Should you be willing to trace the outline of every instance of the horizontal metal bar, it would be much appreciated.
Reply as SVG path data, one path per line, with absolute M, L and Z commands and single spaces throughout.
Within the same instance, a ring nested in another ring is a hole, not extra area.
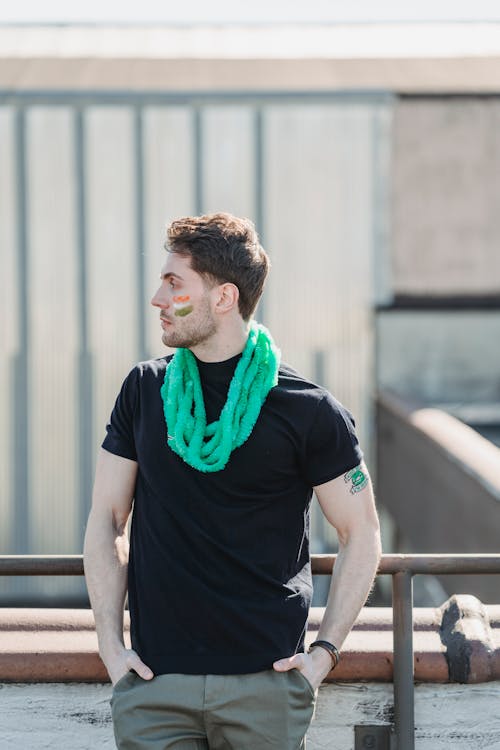
M 460 574 L 464 573 L 477 574 L 500 574 L 500 554 L 427 554 L 393 555 L 386 554 L 382 556 L 378 571 L 379 575 L 387 574 L 391 575 L 401 572 L 407 572 L 413 574 L 429 574 L 433 575 L 444 574 Z M 312 572 L 319 575 L 324 574 L 330 574 L 336 559 L 336 555 L 312 555 Z
M 280 103 L 315 102 L 332 102 L 340 104 L 365 104 L 376 105 L 393 103 L 395 98 L 393 93 L 383 89 L 320 91 L 299 90 L 295 91 L 278 90 L 220 91 L 149 91 L 89 90 L 42 90 L 0 89 L 0 104 L 21 104 L 25 106 L 47 106 L 76 105 L 80 106 L 159 105 L 197 104 L 260 103 L 279 101 Z
M 27 575 L 33 576 L 44 575 L 83 575 L 84 572 L 82 555 L 12 555 L 8 556 L 0 556 L 0 575 L 8 576 L 12 575 L 14 576 Z
M 412 575 L 417 574 L 454 574 L 458 573 L 489 574 L 500 573 L 500 554 L 453 554 L 383 555 L 377 573 L 393 575 L 394 686 L 395 724 L 398 750 L 412 750 L 414 745 L 413 647 L 412 598 Z M 0 575 L 83 575 L 83 555 L 25 555 L 0 555 Z M 331 574 L 337 555 L 311 555 L 311 561 L 313 574 Z
M 432 555 L 420 554 L 410 555 L 383 555 L 377 574 L 382 575 L 393 575 L 398 573 L 423 574 L 500 574 L 500 554 L 436 554 Z M 0 555 L 0 575 L 83 575 L 83 555 Z M 314 575 L 324 575 L 331 574 L 337 555 L 318 555 L 311 555 L 312 571 Z

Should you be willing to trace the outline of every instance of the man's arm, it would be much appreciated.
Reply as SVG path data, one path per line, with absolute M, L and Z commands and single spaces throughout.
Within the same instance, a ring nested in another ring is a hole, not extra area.
M 359 474 L 353 478 L 351 472 L 318 486 L 314 489 L 324 515 L 337 531 L 339 543 L 339 553 L 335 564 L 327 603 L 317 639 L 327 640 L 340 649 L 355 621 L 369 594 L 380 559 L 381 550 L 380 531 L 371 482 L 365 464 L 361 463 L 359 469 L 363 474 L 364 478 Z M 299 654 L 275 662 L 274 667 L 282 671 L 292 668 L 301 669 L 315 689 L 333 667 L 330 655 L 323 648 L 314 648 L 310 654 Z
M 84 544 L 84 569 L 91 604 L 94 614 L 100 655 L 114 684 L 129 670 L 134 669 L 143 679 L 150 679 L 153 675 L 151 671 L 140 659 L 136 652 L 125 648 L 123 636 L 123 617 L 126 592 L 129 549 L 127 521 L 131 511 L 137 473 L 137 462 L 100 450 L 97 463 L 92 505 L 87 526 Z

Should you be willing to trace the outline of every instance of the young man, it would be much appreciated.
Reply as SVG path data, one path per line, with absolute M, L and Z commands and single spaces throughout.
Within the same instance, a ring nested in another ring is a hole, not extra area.
M 268 330 L 251 320 L 268 272 L 269 261 L 250 222 L 224 213 L 175 221 L 169 227 L 166 259 L 152 304 L 158 308 L 164 344 L 177 349 L 174 355 L 138 364 L 126 378 L 116 402 L 98 460 L 93 501 L 85 541 L 85 572 L 98 635 L 100 654 L 113 682 L 112 711 L 116 743 L 122 749 L 149 750 L 293 750 L 305 747 L 305 734 L 313 715 L 318 686 L 338 661 L 338 652 L 369 592 L 380 557 L 379 529 L 371 485 L 349 412 L 331 395 L 284 364 Z M 313 489 L 328 520 L 338 531 L 340 550 L 316 644 L 304 653 L 304 639 L 312 591 L 309 552 L 309 509 Z M 125 648 L 123 637 L 123 608 L 128 588 L 132 649 Z M 133 505 L 130 552 L 126 526 Z

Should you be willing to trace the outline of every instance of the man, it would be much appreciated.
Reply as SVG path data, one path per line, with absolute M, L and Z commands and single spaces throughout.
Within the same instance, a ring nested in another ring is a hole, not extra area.
M 379 526 L 369 477 L 348 411 L 326 391 L 283 364 L 269 331 L 252 320 L 270 265 L 251 222 L 225 213 L 175 220 L 169 227 L 166 259 L 152 304 L 159 309 L 163 344 L 177 349 L 174 355 L 138 364 L 126 378 L 114 407 L 97 464 L 93 502 L 85 539 L 85 574 L 96 623 L 100 654 L 113 682 L 112 713 L 117 746 L 126 750 L 178 750 L 292 750 L 305 747 L 305 734 L 313 715 L 318 686 L 338 661 L 338 652 L 367 596 L 380 558 Z M 313 489 L 328 521 L 336 528 L 341 547 L 316 645 L 304 653 L 304 639 L 312 591 L 309 552 L 309 510 Z M 132 649 L 123 646 L 123 608 L 128 587 Z M 130 553 L 126 525 L 133 504 Z

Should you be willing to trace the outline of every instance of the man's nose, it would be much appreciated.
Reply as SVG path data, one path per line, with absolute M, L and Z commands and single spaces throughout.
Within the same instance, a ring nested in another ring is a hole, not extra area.
M 160 308 L 164 308 L 168 307 L 168 300 L 166 295 L 162 293 L 162 289 L 160 287 L 154 295 L 151 300 L 151 304 Z

